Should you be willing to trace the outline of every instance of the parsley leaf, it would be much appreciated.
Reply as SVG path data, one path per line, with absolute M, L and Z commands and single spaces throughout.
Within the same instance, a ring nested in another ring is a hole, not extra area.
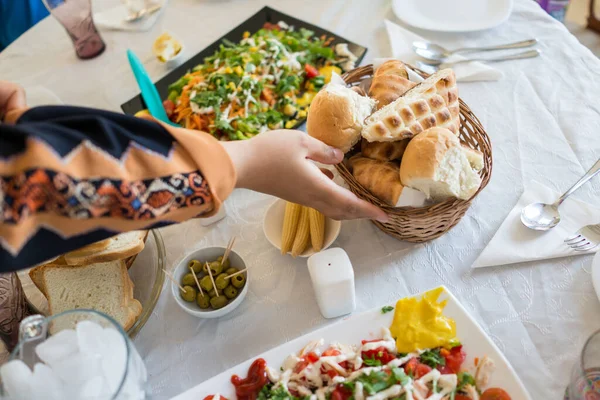
M 474 386 L 476 385 L 475 380 L 473 376 L 467 372 L 459 372 L 457 375 L 457 391 L 462 391 L 467 384 Z
M 436 349 L 432 350 L 428 350 L 423 353 L 419 356 L 421 362 L 431 367 L 431 368 L 435 368 L 439 365 L 444 366 L 445 364 L 445 359 L 440 353 L 440 349 Z
M 459 340 L 455 338 L 456 339 L 451 339 L 448 344 L 451 349 L 462 345 L 460 341 Z
M 368 366 L 380 366 L 382 365 L 381 361 L 376 359 L 373 357 L 371 358 L 369 358 L 363 359 L 363 364 L 367 365 Z
M 399 383 L 404 386 L 408 384 L 410 380 L 410 379 L 406 374 L 402 368 L 395 367 L 391 369 L 392 373 L 391 378 L 395 379 L 395 383 Z
M 384 314 L 390 312 L 394 310 L 394 307 L 390 306 L 383 306 L 381 310 L 382 314 Z

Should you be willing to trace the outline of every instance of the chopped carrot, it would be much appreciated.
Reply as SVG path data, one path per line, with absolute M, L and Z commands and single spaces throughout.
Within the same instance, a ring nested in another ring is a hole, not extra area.
M 474 365 L 477 366 L 479 362 L 479 358 L 477 357 L 475 357 L 474 360 Z

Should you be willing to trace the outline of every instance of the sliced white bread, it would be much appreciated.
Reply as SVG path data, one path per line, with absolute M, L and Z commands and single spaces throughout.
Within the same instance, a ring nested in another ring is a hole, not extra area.
M 365 121 L 361 134 L 368 142 L 378 142 L 395 141 L 412 137 L 432 127 L 445 127 L 458 136 L 460 127 L 459 112 L 459 101 L 455 75 L 451 69 L 444 69 L 432 75 L 424 81 L 406 92 L 400 97 L 372 114 Z
M 455 135 L 446 129 L 436 127 L 428 130 L 418 135 L 410 141 L 403 156 L 400 168 L 400 177 L 402 184 L 422 192 L 429 198 L 436 200 L 441 200 L 451 197 L 467 200 L 475 194 L 481 185 L 481 179 L 478 173 L 483 167 L 484 163 L 482 154 L 478 151 L 463 146 Z
M 42 282 L 49 305 L 50 314 L 55 315 L 64 311 L 75 309 L 93 309 L 105 313 L 113 318 L 127 330 L 135 323 L 142 310 L 140 302 L 133 298 L 133 285 L 127 272 L 127 268 L 123 259 L 109 262 L 98 263 L 82 266 L 45 265 L 37 273 Z
M 135 255 L 141 252 L 144 247 L 144 241 L 148 231 L 132 231 L 117 235 L 107 240 L 107 245 L 103 248 L 99 249 L 96 243 L 65 254 L 64 259 L 67 265 L 82 265 L 92 263 L 103 262 L 127 258 Z

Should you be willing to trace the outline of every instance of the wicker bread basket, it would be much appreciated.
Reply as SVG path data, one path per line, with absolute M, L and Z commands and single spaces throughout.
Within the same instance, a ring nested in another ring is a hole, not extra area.
M 389 215 L 390 219 L 388 223 L 373 222 L 379 229 L 401 240 L 412 242 L 426 242 L 437 238 L 448 231 L 457 224 L 464 215 L 469 207 L 471 202 L 488 183 L 492 172 L 492 150 L 489 138 L 480 122 L 467 105 L 460 98 L 460 118 L 461 124 L 459 137 L 462 143 L 471 148 L 479 150 L 484 156 L 484 167 L 480 173 L 482 183 L 479 189 L 472 198 L 466 201 L 457 199 L 450 199 L 425 207 L 391 207 L 374 196 L 357 182 L 344 163 L 336 164 L 336 168 L 351 190 L 360 198 L 380 207 Z M 373 65 L 367 65 L 350 71 L 342 76 L 346 83 L 354 86 L 373 75 Z M 410 67 L 422 76 L 427 78 L 427 74 L 415 68 Z

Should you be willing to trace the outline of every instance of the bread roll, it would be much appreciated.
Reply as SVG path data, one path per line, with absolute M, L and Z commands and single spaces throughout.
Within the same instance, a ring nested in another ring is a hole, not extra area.
M 451 69 L 444 69 L 432 75 L 427 79 L 410 90 L 393 102 L 375 112 L 365 120 L 362 136 L 370 142 L 396 141 L 401 139 L 410 138 L 434 126 L 446 128 L 458 136 L 460 126 L 458 93 L 455 75 Z
M 364 119 L 371 114 L 376 102 L 368 97 L 360 95 L 351 89 L 341 84 L 330 83 L 315 96 L 309 109 L 307 123 L 307 131 L 309 135 L 329 145 L 341 149 L 345 154 L 359 141 Z
M 403 63 L 397 60 L 390 60 L 385 62 L 375 71 L 369 92 L 369 96 L 377 101 L 377 109 L 382 108 L 395 100 L 417 84 L 408 80 L 408 74 Z
M 366 157 L 382 161 L 386 161 L 399 160 L 404 153 L 410 139 L 405 139 L 394 142 L 374 142 L 370 143 L 364 139 L 361 141 L 361 153 Z
M 447 129 L 435 127 L 419 134 L 410 141 L 403 156 L 400 168 L 400 178 L 403 185 L 422 191 L 429 198 L 436 200 L 441 200 L 451 197 L 467 200 L 475 194 L 481 185 L 481 178 L 477 172 L 483 168 L 483 156 L 479 151 L 467 148 L 461 144 L 457 136 Z
M 364 157 L 360 155 L 355 155 L 349 159 L 349 163 L 352 170 L 352 174 L 359 183 L 376 197 L 391 206 L 395 206 L 401 194 L 403 188 L 399 178 L 399 168 L 397 163 L 380 161 Z

